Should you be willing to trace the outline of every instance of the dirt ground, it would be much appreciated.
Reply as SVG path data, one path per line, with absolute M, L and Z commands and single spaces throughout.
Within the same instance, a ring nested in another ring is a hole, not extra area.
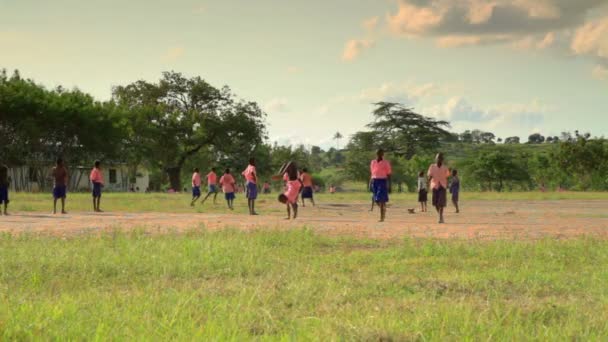
M 608 201 L 598 200 L 583 201 L 577 200 L 555 201 L 479 201 L 463 203 L 461 214 L 454 214 L 452 208 L 447 207 L 446 224 L 438 224 L 435 212 L 409 214 L 406 207 L 396 205 L 389 207 L 387 222 L 378 223 L 378 210 L 370 213 L 368 203 L 333 204 L 326 203 L 313 207 L 301 208 L 299 219 L 285 222 L 283 214 L 274 213 L 265 215 L 262 207 L 260 216 L 251 216 L 236 214 L 211 214 L 129 213 L 109 212 L 101 213 L 71 212 L 66 215 L 56 215 L 27 212 L 15 212 L 10 216 L 0 216 L 0 231 L 14 234 L 27 233 L 48 233 L 53 235 L 68 236 L 118 229 L 142 228 L 152 233 L 161 233 L 202 229 L 214 230 L 226 228 L 234 228 L 246 230 L 259 229 L 276 229 L 283 230 L 307 227 L 319 233 L 378 239 L 391 239 L 407 237 L 415 237 L 481 239 L 514 239 L 565 238 L 587 235 L 604 239 L 608 237 Z

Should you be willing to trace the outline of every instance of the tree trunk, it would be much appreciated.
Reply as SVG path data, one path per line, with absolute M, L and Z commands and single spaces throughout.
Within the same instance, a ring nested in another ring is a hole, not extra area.
M 171 188 L 177 192 L 182 190 L 181 187 L 181 166 L 177 166 L 175 167 L 171 167 L 166 169 L 166 171 L 168 175 Z

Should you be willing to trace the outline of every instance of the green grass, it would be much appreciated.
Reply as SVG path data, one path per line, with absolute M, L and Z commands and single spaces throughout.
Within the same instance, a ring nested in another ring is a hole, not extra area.
M 186 213 L 190 212 L 209 213 L 228 213 L 222 193 L 218 195 L 218 204 L 214 207 L 209 199 L 204 207 L 198 203 L 194 209 L 189 206 L 191 198 L 189 194 L 166 194 L 162 193 L 142 194 L 120 193 L 105 193 L 102 198 L 102 209 L 109 211 L 138 212 L 165 212 Z M 504 193 L 488 192 L 462 192 L 460 201 L 465 202 L 471 200 L 575 200 L 608 200 L 608 192 L 545 192 L 508 192 Z M 50 194 L 11 193 L 10 210 L 30 212 L 50 212 L 52 208 L 52 199 Z M 316 194 L 317 203 L 343 203 L 366 202 L 370 200 L 370 193 L 362 192 L 341 192 L 333 195 L 327 194 Z M 92 205 L 91 194 L 84 193 L 69 193 L 67 201 L 67 211 L 92 211 Z M 276 203 L 277 192 L 269 195 L 261 195 L 257 202 L 258 209 L 267 213 L 271 211 L 284 211 Z M 391 198 L 391 203 L 407 205 L 415 204 L 417 200 L 417 195 L 413 193 L 392 193 Z M 243 194 L 238 194 L 235 203 L 236 213 L 243 213 L 247 212 L 247 204 Z
M 602 340 L 608 336 L 608 248 L 608 241 L 590 239 L 528 242 L 498 241 L 493 242 L 410 240 L 390 242 L 323 237 L 306 230 L 283 232 L 243 232 L 227 230 L 213 233 L 202 231 L 185 235 L 148 235 L 141 232 L 89 235 L 65 239 L 45 236 L 0 236 L 0 340 L 248 340 L 486 340 Z

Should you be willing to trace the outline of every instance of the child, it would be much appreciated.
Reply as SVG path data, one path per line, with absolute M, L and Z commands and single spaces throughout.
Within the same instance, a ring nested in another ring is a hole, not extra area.
M 303 186 L 302 195 L 302 204 L 304 208 L 305 206 L 305 199 L 310 199 L 311 202 L 314 207 L 316 205 L 315 204 L 313 196 L 313 182 L 312 177 L 308 172 L 307 168 L 303 168 L 300 177 Z
M 222 188 L 223 193 L 224 191 L 226 201 L 228 206 L 230 210 L 234 210 L 233 203 L 235 198 L 236 182 L 234 178 L 230 173 L 230 169 L 228 167 L 225 171 L 224 175 L 220 178 L 219 183 Z
M 271 192 L 270 187 L 270 183 L 266 181 L 263 186 L 263 193 L 266 194 L 270 194 Z
M 287 208 L 288 217 L 286 218 L 287 220 L 291 219 L 291 209 L 293 209 L 293 219 L 296 219 L 298 214 L 298 199 L 300 191 L 302 188 L 302 182 L 298 176 L 297 168 L 295 163 L 289 162 L 282 167 L 279 173 L 284 172 L 285 177 L 287 180 L 287 188 L 285 192 L 278 197 L 279 202 L 286 204 Z
M 371 179 L 368 185 L 369 191 L 371 194 L 372 192 L 371 201 L 371 207 L 369 211 L 372 212 L 373 212 L 375 204 L 373 192 L 373 183 Z
M 0 205 L 4 204 L 3 211 L 0 207 L 0 214 L 9 215 L 7 211 L 9 201 L 9 197 L 8 192 L 10 184 L 10 178 L 8 175 L 8 167 L 5 165 L 0 165 Z
M 216 186 L 217 180 L 216 168 L 212 168 L 210 173 L 207 174 L 207 178 L 208 192 L 206 196 L 203 200 L 201 204 L 205 204 L 204 203 L 211 194 L 214 194 L 213 203 L 216 204 L 216 200 L 218 192 L 217 185 Z
M 459 213 L 459 204 L 458 206 L 459 198 L 459 194 L 460 184 L 458 176 L 458 173 L 456 169 L 453 169 L 451 175 L 452 173 L 452 180 L 450 186 L 450 192 L 452 196 L 452 202 L 456 209 L 455 213 Z
M 336 187 L 332 184 L 331 186 L 330 184 L 329 190 L 330 194 L 332 194 L 333 195 L 336 191 Z
M 65 210 L 65 205 L 67 192 L 68 176 L 68 172 L 64 165 L 63 159 L 58 158 L 56 162 L 56 166 L 52 170 L 52 177 L 54 182 L 53 193 L 54 202 L 53 207 L 53 214 L 56 214 L 57 199 L 61 199 L 61 214 L 68 214 Z
M 201 187 L 201 180 L 200 173 L 198 168 L 193 169 L 192 182 L 192 197 L 191 206 L 193 207 L 195 203 L 201 196 L 200 185 Z
M 438 153 L 436 156 L 436 163 L 430 165 L 428 172 L 428 177 L 429 177 L 433 194 L 432 202 L 439 216 L 439 222 L 440 224 L 444 223 L 443 211 L 446 206 L 447 199 L 446 198 L 447 181 L 450 174 L 449 169 L 444 164 L 444 157 L 442 153 Z
M 428 195 L 427 186 L 427 181 L 425 177 L 424 178 L 424 173 L 422 170 L 419 174 L 418 179 L 418 183 L 417 187 L 418 193 L 418 201 L 420 204 L 421 208 L 421 212 L 426 212 L 427 210 Z
M 390 163 L 384 159 L 384 151 L 380 148 L 377 152 L 377 158 L 371 161 L 370 165 L 371 177 L 371 181 L 373 188 L 373 192 L 374 200 L 380 209 L 380 218 L 379 222 L 384 222 L 386 215 L 386 204 L 389 200 L 388 194 L 390 186 L 390 182 L 392 171 Z
M 246 180 L 246 196 L 248 200 L 249 214 L 252 215 L 259 215 L 255 211 L 255 201 L 257 198 L 257 178 L 255 162 L 255 158 L 251 157 L 249 161 L 249 165 L 242 173 Z
M 103 174 L 100 167 L 100 161 L 96 160 L 94 164 L 94 168 L 92 170 L 90 174 L 90 181 L 92 182 L 93 186 L 92 194 L 93 200 L 94 212 L 104 212 L 100 208 L 100 201 L 102 193 L 102 189 L 104 186 L 104 181 Z

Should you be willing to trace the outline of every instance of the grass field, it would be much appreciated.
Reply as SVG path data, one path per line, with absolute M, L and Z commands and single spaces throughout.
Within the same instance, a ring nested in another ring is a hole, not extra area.
M 108 234 L 65 239 L 39 236 L 1 236 L 0 241 L 0 340 L 181 340 L 204 339 L 227 340 L 395 340 L 603 340 L 608 334 L 608 241 L 585 239 L 531 242 L 497 241 L 493 242 L 410 240 L 394 242 L 323 237 L 306 230 L 283 232 L 245 232 L 226 230 L 218 232 L 199 232 L 187 234 L 149 235 L 140 232 Z
M 217 200 L 220 205 L 212 206 L 209 199 L 204 207 L 199 204 L 193 209 L 189 206 L 190 194 L 169 194 L 161 193 L 141 194 L 119 193 L 104 193 L 101 205 L 103 210 L 110 211 L 133 212 L 173 212 L 177 213 L 198 212 L 222 213 L 228 212 L 222 193 L 218 194 Z M 514 201 L 531 200 L 541 201 L 564 200 L 608 200 L 608 193 L 602 192 L 507 192 L 503 193 L 489 192 L 478 192 L 472 193 L 462 192 L 461 197 L 461 202 L 477 200 L 510 200 Z M 50 212 L 52 208 L 52 198 L 50 194 L 10 193 L 11 199 L 10 209 L 25 212 Z M 328 194 L 316 194 L 316 200 L 320 203 L 326 202 L 339 203 L 351 203 L 371 200 L 370 194 L 363 192 L 345 192 L 332 195 Z M 92 196 L 87 193 L 68 193 L 67 211 L 92 211 Z M 393 193 L 391 197 L 391 202 L 416 206 L 417 195 L 413 193 Z M 266 207 L 270 204 L 276 204 L 276 193 L 268 195 L 261 195 L 257 202 L 260 208 Z M 244 194 L 238 194 L 235 203 L 236 213 L 245 213 L 247 209 L 247 203 Z

